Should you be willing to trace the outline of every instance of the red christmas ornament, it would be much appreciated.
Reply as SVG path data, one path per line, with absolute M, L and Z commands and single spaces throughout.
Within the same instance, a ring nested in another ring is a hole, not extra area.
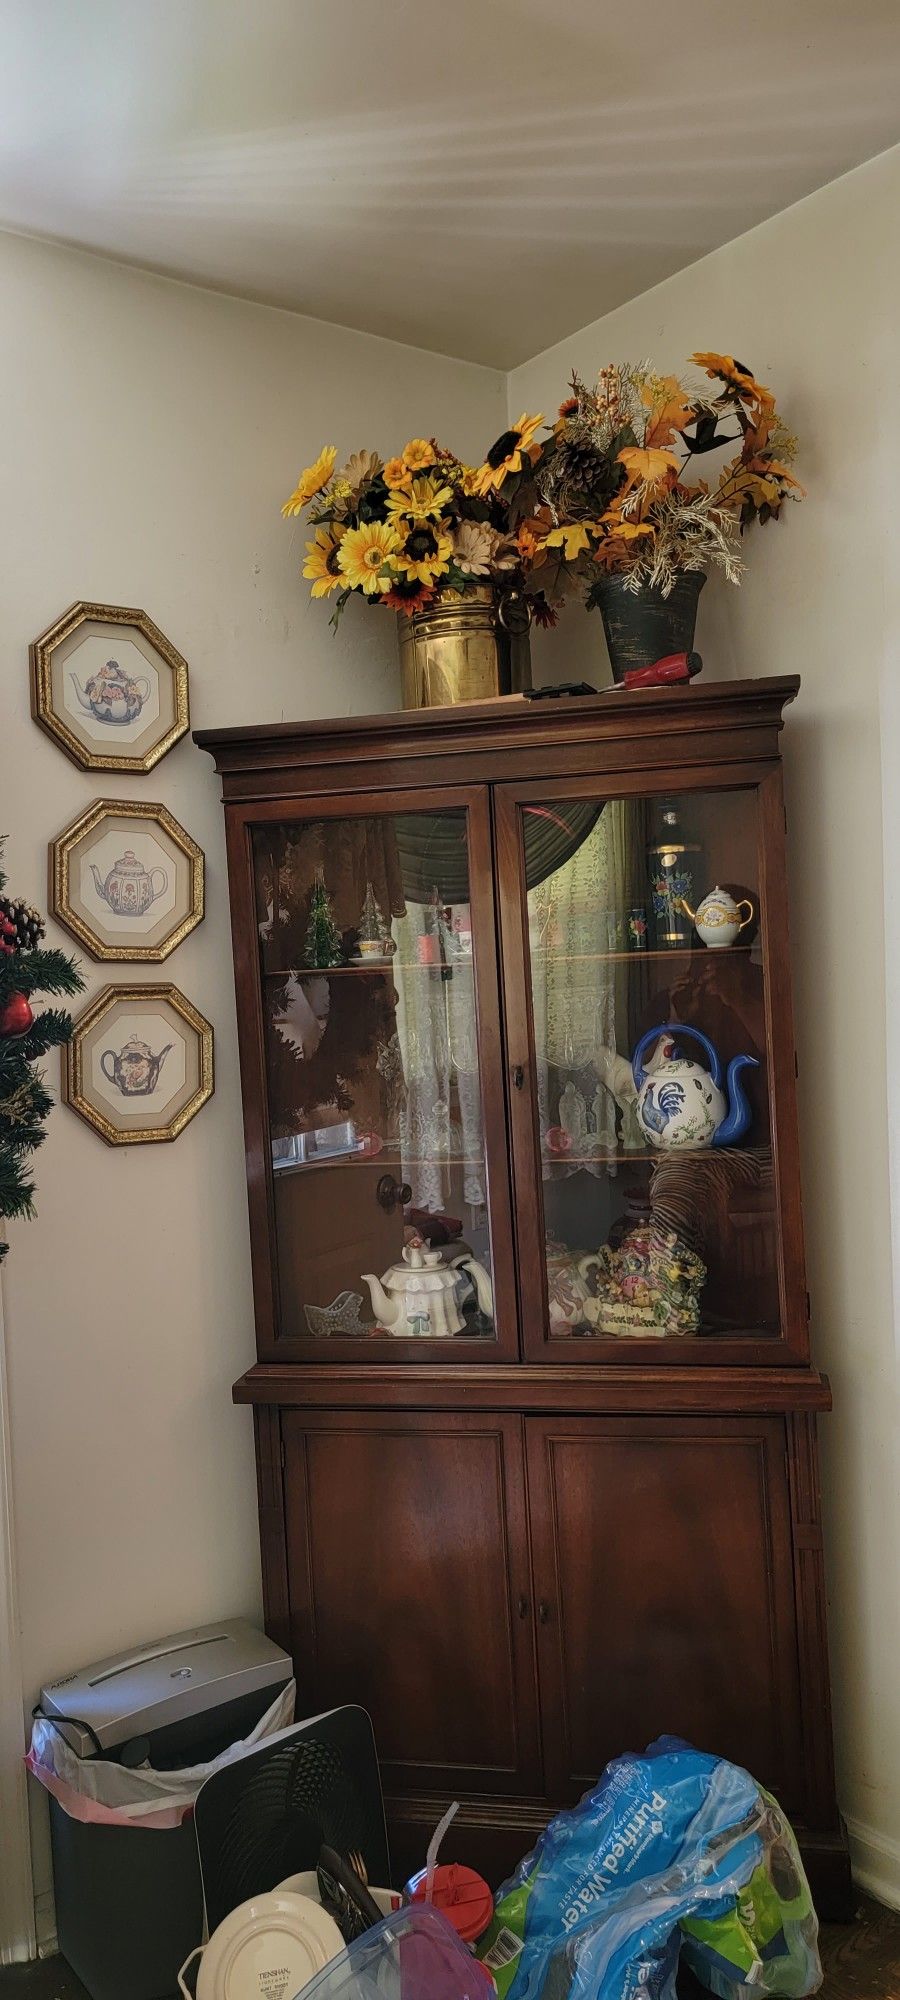
M 26 995 L 16 992 L 11 995 L 0 1015 L 0 1035 L 15 1037 L 25 1034 L 34 1022 L 34 1015 Z

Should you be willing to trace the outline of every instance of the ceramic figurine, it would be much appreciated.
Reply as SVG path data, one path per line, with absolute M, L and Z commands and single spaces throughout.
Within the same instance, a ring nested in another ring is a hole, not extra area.
M 488 1320 L 493 1318 L 493 1297 L 490 1277 L 482 1265 L 465 1252 L 448 1266 L 438 1249 L 430 1249 L 417 1236 L 402 1248 L 402 1261 L 389 1269 L 380 1281 L 374 1274 L 362 1274 L 362 1280 L 368 1287 L 379 1325 L 396 1337 L 447 1338 L 465 1331 L 466 1324 L 460 1308 L 460 1296 L 465 1290 L 464 1277 L 468 1277 L 475 1289 L 479 1310 Z
M 551 1336 L 570 1332 L 586 1320 L 585 1304 L 590 1295 L 590 1287 L 582 1265 L 591 1265 L 592 1259 L 579 1259 L 577 1255 L 561 1242 L 548 1239 L 545 1252 L 549 1317 Z
M 616 1250 L 605 1244 L 598 1253 L 580 1260 L 579 1271 L 586 1284 L 594 1278 L 583 1305 L 583 1316 L 597 1333 L 625 1337 L 683 1337 L 696 1334 L 700 1327 L 700 1298 L 707 1275 L 705 1264 L 674 1229 L 666 1229 L 656 1220 L 632 1227 Z
M 138 859 L 132 850 L 127 850 L 117 861 L 103 880 L 95 864 L 90 864 L 97 894 L 116 915 L 139 917 L 166 892 L 168 885 L 168 872 L 160 866 L 149 872 Z M 161 877 L 160 886 L 155 886 L 157 877 Z
M 637 1095 L 637 1119 L 645 1138 L 658 1150 L 735 1145 L 749 1128 L 751 1109 L 739 1079 L 746 1067 L 759 1067 L 756 1058 L 739 1054 L 729 1062 L 723 1091 L 720 1058 L 708 1038 L 695 1028 L 678 1023 L 648 1030 L 635 1047 L 632 1066 Z M 687 1035 L 699 1042 L 707 1057 L 709 1069 L 677 1052 L 677 1041 Z M 655 1043 L 654 1053 L 645 1067 L 645 1052 Z
M 751 923 L 755 914 L 754 907 L 747 897 L 737 903 L 729 892 L 717 886 L 703 898 L 695 912 L 684 895 L 681 899 L 682 907 L 693 923 L 700 939 L 710 949 L 728 948 L 734 944 L 741 930 Z M 748 913 L 741 917 L 742 909 Z

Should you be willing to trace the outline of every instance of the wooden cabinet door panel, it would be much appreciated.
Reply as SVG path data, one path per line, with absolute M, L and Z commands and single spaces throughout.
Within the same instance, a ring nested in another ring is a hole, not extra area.
M 554 1798 L 576 1794 L 595 1781 L 608 1758 L 628 1749 L 640 1750 L 659 1733 L 672 1733 L 746 1766 L 792 1809 L 800 1802 L 798 1677 L 784 1420 L 711 1417 L 696 1418 L 528 1418 L 527 1446 L 546 1777 Z
M 368 1412 L 284 1413 L 283 1426 L 292 1648 L 305 1709 L 357 1701 L 371 1713 L 385 1782 L 393 1788 L 466 1786 L 481 1791 L 533 1789 L 540 1779 L 521 1420 L 518 1416 Z

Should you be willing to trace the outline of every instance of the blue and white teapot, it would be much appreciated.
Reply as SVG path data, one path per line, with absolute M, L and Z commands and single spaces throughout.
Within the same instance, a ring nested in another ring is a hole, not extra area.
M 723 1089 L 720 1059 L 712 1043 L 697 1029 L 677 1022 L 647 1031 L 637 1043 L 631 1064 L 637 1093 L 636 1116 L 642 1132 L 651 1145 L 661 1150 L 735 1145 L 746 1132 L 751 1120 L 751 1109 L 739 1077 L 746 1067 L 759 1067 L 756 1058 L 739 1054 L 729 1062 Z M 708 1060 L 708 1068 L 677 1052 L 677 1041 L 689 1035 L 699 1042 Z M 644 1066 L 646 1051 L 655 1043 L 653 1055 Z

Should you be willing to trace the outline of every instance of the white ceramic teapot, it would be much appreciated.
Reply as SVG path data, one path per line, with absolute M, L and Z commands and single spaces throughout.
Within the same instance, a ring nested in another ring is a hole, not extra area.
M 702 899 L 695 912 L 684 897 L 680 898 L 682 908 L 693 923 L 702 942 L 710 949 L 722 949 L 732 946 L 740 933 L 753 919 L 755 913 L 753 905 L 747 897 L 737 903 L 728 891 L 717 886 Z M 741 910 L 746 910 L 747 914 L 742 917 Z
M 739 1054 L 729 1062 L 723 1084 L 720 1056 L 702 1031 L 680 1022 L 649 1030 L 639 1041 L 633 1055 L 633 1073 L 637 1094 L 637 1119 L 644 1137 L 659 1150 L 735 1145 L 751 1125 L 751 1108 L 739 1079 L 743 1069 L 758 1066 L 757 1058 Z M 708 1060 L 708 1068 L 679 1052 L 677 1044 L 686 1035 L 699 1042 Z M 645 1054 L 655 1044 L 653 1054 L 645 1065 Z
M 445 1338 L 464 1332 L 466 1324 L 460 1306 L 467 1276 L 473 1282 L 480 1311 L 488 1318 L 493 1318 L 492 1282 L 485 1268 L 466 1252 L 448 1266 L 438 1249 L 428 1248 L 421 1238 L 415 1238 L 402 1248 L 401 1262 L 389 1268 L 380 1281 L 374 1274 L 362 1274 L 362 1281 L 368 1286 L 378 1323 L 396 1337 Z

